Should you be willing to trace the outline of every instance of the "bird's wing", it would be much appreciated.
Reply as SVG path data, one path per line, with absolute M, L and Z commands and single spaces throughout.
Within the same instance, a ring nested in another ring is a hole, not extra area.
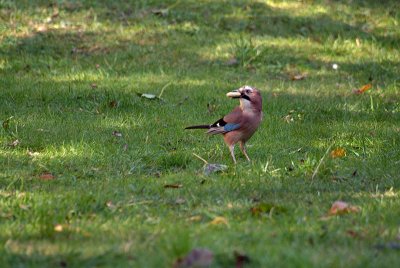
M 241 125 L 240 123 L 242 115 L 242 111 L 238 105 L 232 112 L 220 119 L 210 126 L 210 130 L 206 133 L 211 134 L 221 134 L 229 132 L 235 130 L 239 129 Z
M 240 123 L 243 115 L 243 112 L 239 105 L 238 107 L 237 105 L 230 113 L 223 117 L 224 121 L 228 123 Z

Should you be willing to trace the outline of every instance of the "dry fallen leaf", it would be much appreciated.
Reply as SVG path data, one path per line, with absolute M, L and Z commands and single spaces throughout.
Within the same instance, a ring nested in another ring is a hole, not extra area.
M 52 173 L 48 172 L 46 172 L 42 173 L 39 177 L 40 179 L 45 180 L 51 180 L 55 179 L 55 177 Z
M 359 89 L 354 90 L 353 92 L 354 94 L 358 94 L 358 95 L 363 93 L 370 89 L 372 86 L 372 84 L 370 83 L 368 84 L 367 84 L 363 86 Z
M 226 218 L 219 216 L 215 217 L 210 223 L 212 225 L 218 225 L 223 224 L 228 225 L 228 222 Z
M 183 258 L 179 258 L 174 264 L 173 267 L 176 268 L 191 268 L 198 267 L 196 268 L 204 267 L 208 267 L 212 264 L 213 258 L 213 254 L 210 250 L 206 249 L 202 249 L 200 248 L 198 249 L 194 249 L 187 255 Z
M 332 149 L 331 154 L 330 152 L 332 158 L 340 158 L 346 156 L 346 152 L 344 148 L 337 148 L 333 150 Z
M 173 188 L 176 189 L 181 188 L 184 186 L 181 184 L 168 184 L 164 185 L 164 188 Z
M 328 215 L 332 216 L 333 215 L 340 215 L 350 213 L 356 213 L 360 211 L 360 208 L 355 206 L 349 205 L 348 203 L 338 200 L 340 201 L 335 201 L 332 205 L 329 211 Z

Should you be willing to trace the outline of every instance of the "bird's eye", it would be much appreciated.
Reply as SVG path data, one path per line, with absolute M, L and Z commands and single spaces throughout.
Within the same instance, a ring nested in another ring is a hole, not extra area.
M 248 95 L 251 91 L 250 90 L 246 90 L 246 92 Z

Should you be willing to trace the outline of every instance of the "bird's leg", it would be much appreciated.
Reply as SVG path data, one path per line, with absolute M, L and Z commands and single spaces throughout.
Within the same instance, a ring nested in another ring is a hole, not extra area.
M 235 165 L 236 163 L 236 161 L 234 153 L 234 144 L 230 145 L 229 146 L 229 150 L 234 163 Z
M 245 156 L 248 161 L 250 162 L 250 159 L 248 155 L 247 156 L 246 146 L 245 148 L 245 143 L 242 141 L 240 141 L 240 148 L 242 152 Z

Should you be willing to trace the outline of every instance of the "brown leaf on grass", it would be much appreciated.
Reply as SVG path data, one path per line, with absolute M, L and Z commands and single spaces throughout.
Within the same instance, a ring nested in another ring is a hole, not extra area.
M 48 172 L 45 172 L 40 175 L 39 176 L 40 179 L 45 180 L 51 180 L 55 179 L 55 177 L 52 173 Z
M 196 267 L 199 268 L 204 267 L 208 267 L 212 264 L 213 258 L 213 254 L 210 250 L 198 248 L 199 249 L 193 249 L 189 254 L 184 257 L 177 260 L 175 262 L 173 266 L 175 268 L 192 268 Z
M 350 205 L 347 203 L 343 201 L 338 200 L 333 203 L 330 209 L 328 214 L 329 216 L 346 214 L 351 213 L 356 213 L 360 211 L 360 208 L 355 206 Z
M 164 188 L 171 188 L 176 189 L 181 188 L 184 186 L 181 184 L 168 184 L 164 185 Z
M 96 83 L 93 83 L 90 85 L 92 89 L 94 89 L 98 87 Z
M 226 218 L 219 216 L 215 217 L 210 223 L 212 225 L 222 225 L 220 224 L 228 225 L 228 222 Z
M 243 268 L 246 263 L 250 263 L 250 259 L 246 254 L 236 251 L 234 251 L 235 263 L 236 264 L 235 267 L 238 268 Z
M 344 148 L 337 148 L 333 150 L 332 150 L 330 154 L 332 158 L 340 158 L 346 156 L 346 152 Z
M 358 95 L 363 93 L 369 90 L 372 86 L 372 84 L 370 83 L 368 84 L 367 84 L 363 86 L 359 89 L 353 90 L 353 93 Z

